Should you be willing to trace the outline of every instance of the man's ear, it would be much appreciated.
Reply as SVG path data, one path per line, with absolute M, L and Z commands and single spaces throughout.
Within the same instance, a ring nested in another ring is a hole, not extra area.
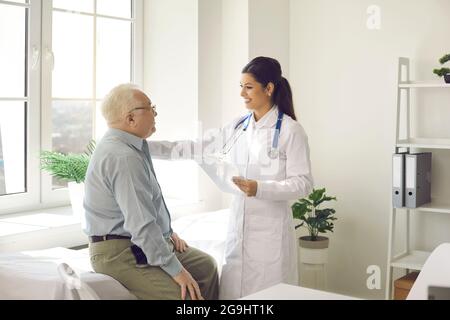
M 131 113 L 126 115 L 125 120 L 128 126 L 133 127 L 135 127 L 136 123 L 134 117 L 135 116 Z

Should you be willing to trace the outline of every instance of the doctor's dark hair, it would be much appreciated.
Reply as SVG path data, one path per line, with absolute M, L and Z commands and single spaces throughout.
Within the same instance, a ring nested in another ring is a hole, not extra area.
M 273 103 L 277 105 L 280 111 L 290 116 L 294 121 L 296 118 L 293 103 L 291 87 L 287 79 L 282 76 L 282 72 L 280 64 L 276 59 L 261 56 L 253 59 L 242 69 L 242 73 L 248 73 L 252 75 L 257 82 L 261 83 L 264 88 L 271 82 L 274 84 L 274 90 L 272 98 Z

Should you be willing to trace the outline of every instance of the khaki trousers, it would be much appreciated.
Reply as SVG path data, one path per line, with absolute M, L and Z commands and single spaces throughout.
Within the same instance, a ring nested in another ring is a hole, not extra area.
M 174 300 L 181 299 L 181 287 L 174 281 L 172 277 L 160 268 L 156 266 L 136 267 L 136 260 L 131 250 L 132 242 L 127 239 L 114 239 L 89 244 L 90 259 L 94 272 L 106 274 L 117 280 L 133 294 L 140 299 L 159 300 Z M 192 276 L 197 282 L 200 288 L 203 298 L 207 300 L 214 300 L 218 299 L 218 285 L 219 281 L 217 267 L 215 260 L 207 254 L 190 246 L 184 253 L 175 252 L 176 256 L 184 267 Z M 173 250 L 173 244 L 168 240 L 169 247 Z M 191 299 L 187 290 L 186 299 Z

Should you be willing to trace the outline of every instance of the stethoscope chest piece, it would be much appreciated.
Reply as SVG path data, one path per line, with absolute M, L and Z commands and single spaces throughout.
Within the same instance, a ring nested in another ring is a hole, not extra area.
M 269 152 L 268 153 L 269 158 L 272 159 L 277 159 L 279 154 L 278 150 L 274 148 L 271 148 Z

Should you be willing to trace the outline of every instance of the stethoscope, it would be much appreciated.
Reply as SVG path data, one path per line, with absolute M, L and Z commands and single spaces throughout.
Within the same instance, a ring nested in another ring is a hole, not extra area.
M 226 156 L 242 134 L 247 130 L 250 120 L 252 116 L 252 113 L 249 114 L 243 118 L 235 125 L 234 129 L 234 133 L 225 143 L 220 153 L 222 157 Z M 275 130 L 271 148 L 268 153 L 269 158 L 273 159 L 277 158 L 279 153 L 278 148 L 279 137 L 284 113 L 278 110 L 278 116 Z M 242 124 L 242 130 L 237 130 Z M 230 143 L 231 139 L 233 141 Z

